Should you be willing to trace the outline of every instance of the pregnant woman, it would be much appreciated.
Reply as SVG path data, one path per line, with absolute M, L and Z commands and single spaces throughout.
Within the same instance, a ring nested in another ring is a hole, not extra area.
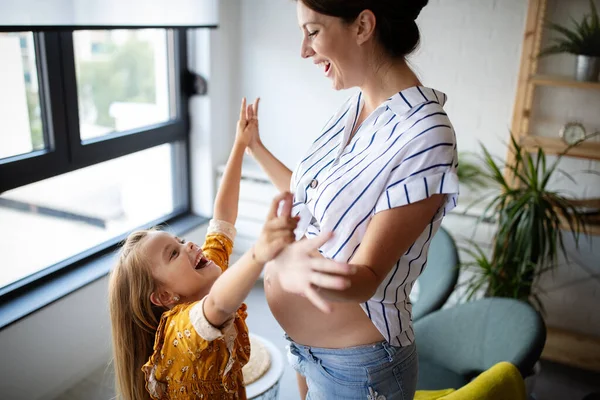
M 312 60 L 332 82 L 334 90 L 358 87 L 357 93 L 344 103 L 326 124 L 293 173 L 265 148 L 257 135 L 251 140 L 248 149 L 280 191 L 291 191 L 294 195 L 293 214 L 301 216 L 297 232 L 301 237 L 312 237 L 321 232 L 333 232 L 335 236 L 314 255 L 352 264 L 356 269 L 347 288 L 340 290 L 322 289 L 332 276 L 306 268 L 293 270 L 287 263 L 285 250 L 267 266 L 265 289 L 270 308 L 290 339 L 290 357 L 297 372 L 302 399 L 413 399 L 417 380 L 418 364 L 409 297 L 413 284 L 426 266 L 429 245 L 447 212 L 456 206 L 458 192 L 456 140 L 454 130 L 443 107 L 447 99 L 444 93 L 422 85 L 405 60 L 418 45 L 420 36 L 415 20 L 428 0 L 297 0 L 298 23 L 303 34 L 301 57 Z

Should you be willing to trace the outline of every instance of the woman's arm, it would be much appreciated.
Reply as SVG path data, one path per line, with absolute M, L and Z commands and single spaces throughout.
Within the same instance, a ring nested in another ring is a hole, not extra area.
M 424 200 L 378 213 L 372 218 L 359 248 L 356 253 L 350 261 L 352 265 L 356 267 L 356 274 L 350 277 L 351 285 L 348 289 L 339 291 L 323 289 L 318 292 L 326 299 L 333 301 L 349 301 L 361 303 L 365 302 L 372 297 L 383 280 L 388 274 L 394 265 L 415 241 L 432 220 L 447 196 L 443 194 L 436 194 Z M 321 286 L 317 278 L 315 285 Z
M 265 147 L 257 136 L 258 143 L 255 143 L 249 147 L 249 152 L 258 163 L 268 176 L 271 181 L 280 192 L 290 191 L 290 185 L 292 172 Z
M 292 171 L 288 168 L 269 151 L 263 144 L 257 128 L 248 143 L 248 151 L 259 164 L 263 170 L 268 176 L 271 181 L 280 192 L 286 192 L 290 190 L 290 186 Z M 257 116 L 260 99 L 259 97 L 254 104 L 253 109 L 254 115 Z
M 349 264 L 351 268 L 346 271 L 316 267 L 323 256 L 317 252 L 313 253 L 314 264 L 307 262 L 298 267 L 290 268 L 286 258 L 289 249 L 284 250 L 273 262 L 271 270 L 273 279 L 278 279 L 283 289 L 290 292 L 304 295 L 318 308 L 325 312 L 330 310 L 330 301 L 348 301 L 362 303 L 371 298 L 396 261 L 402 256 L 423 231 L 433 218 L 445 199 L 445 194 L 436 194 L 424 200 L 378 213 L 372 218 L 359 248 Z M 303 240 L 307 242 L 315 239 Z

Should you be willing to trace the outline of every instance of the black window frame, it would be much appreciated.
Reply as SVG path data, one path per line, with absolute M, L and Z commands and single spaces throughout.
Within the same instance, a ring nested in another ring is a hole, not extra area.
M 187 45 L 186 30 L 179 28 L 166 31 L 172 33 L 174 46 L 175 74 L 177 117 L 167 122 L 128 131 L 114 133 L 95 140 L 89 140 L 83 143 L 80 138 L 78 102 L 73 41 L 73 30 L 65 31 L 34 31 L 34 41 L 36 45 L 36 61 L 38 70 L 44 137 L 47 149 L 0 159 L 0 193 L 32 183 L 163 144 L 178 141 L 188 141 L 189 130 L 188 97 L 183 87 L 184 79 L 187 73 Z M 48 54 L 57 54 L 59 57 L 48 57 Z
M 174 182 L 183 182 L 182 187 L 173 187 L 184 203 L 171 213 L 157 220 L 149 221 L 138 229 L 166 223 L 178 230 L 186 230 L 206 222 L 206 218 L 192 215 L 191 210 L 190 157 L 190 133 L 189 98 L 192 93 L 187 88 L 189 73 L 187 68 L 188 60 L 187 27 L 156 27 L 167 30 L 169 61 L 173 63 L 167 69 L 173 76 L 171 82 L 175 86 L 169 90 L 174 96 L 176 115 L 167 122 L 127 131 L 113 133 L 94 140 L 81 141 L 73 40 L 75 29 L 55 27 L 40 29 L 5 27 L 0 31 L 11 32 L 25 31 L 33 32 L 39 85 L 41 115 L 46 149 L 6 158 L 0 160 L 0 195 L 6 191 L 161 145 L 171 143 L 182 143 L 184 146 L 172 146 L 183 171 L 173 171 L 177 176 Z M 26 294 L 42 290 L 49 283 L 61 281 L 70 274 L 79 273 L 79 282 L 82 270 L 111 254 L 128 234 L 124 233 L 8 285 L 0 289 L 0 309 L 22 301 Z M 103 29 L 144 29 L 144 27 L 81 27 L 76 30 Z M 0 329 L 17 320 L 11 317 L 10 321 L 0 321 Z M 87 283 L 97 280 L 98 276 L 94 274 Z M 103 274 L 107 274 L 109 269 L 105 267 Z M 84 285 L 79 284 L 74 290 Z

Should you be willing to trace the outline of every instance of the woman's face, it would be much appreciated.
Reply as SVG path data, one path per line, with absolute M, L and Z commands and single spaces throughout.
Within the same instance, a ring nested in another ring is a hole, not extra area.
M 334 89 L 339 90 L 361 85 L 361 68 L 361 50 L 356 39 L 357 27 L 353 24 L 347 24 L 340 18 L 323 15 L 312 10 L 299 0 L 297 4 L 297 10 L 298 22 L 303 34 L 303 38 L 301 46 L 301 57 L 306 58 L 312 58 L 315 64 L 321 68 L 326 77 L 332 80 Z

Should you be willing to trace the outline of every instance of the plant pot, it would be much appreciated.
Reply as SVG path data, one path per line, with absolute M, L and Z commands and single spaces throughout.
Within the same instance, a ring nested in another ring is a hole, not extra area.
M 590 81 L 594 82 L 600 80 L 600 57 L 594 57 L 582 55 L 577 55 L 576 74 L 576 80 L 581 81 Z

